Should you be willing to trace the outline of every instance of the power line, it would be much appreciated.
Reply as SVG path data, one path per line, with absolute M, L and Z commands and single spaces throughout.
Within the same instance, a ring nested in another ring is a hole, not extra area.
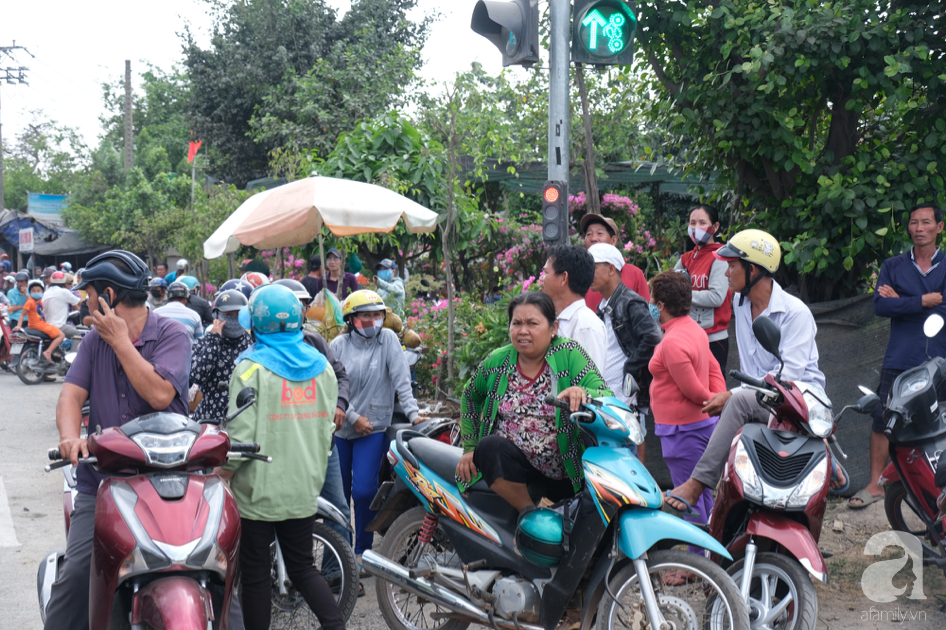
M 26 73 L 29 69 L 24 66 L 0 68 L 0 72 L 4 76 L 0 76 L 0 80 L 8 84 L 21 84 L 28 85 L 26 78 Z M 10 58 L 11 60 L 16 61 L 14 53 L 18 50 L 22 50 L 31 57 L 36 58 L 25 47 L 16 45 L 14 39 L 12 45 L 6 47 L 0 46 L 0 58 L 5 56 Z M 4 197 L 4 182 L 3 161 L 2 138 L 2 122 L 0 122 L 0 209 L 5 208 Z M 22 268 L 22 260 L 19 260 L 20 266 Z

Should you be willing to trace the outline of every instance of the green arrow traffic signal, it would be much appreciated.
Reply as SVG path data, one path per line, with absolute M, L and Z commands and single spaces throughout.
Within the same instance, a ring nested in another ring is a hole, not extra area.
M 631 3 L 620 0 L 575 0 L 572 45 L 572 61 L 593 64 L 630 64 L 633 60 L 633 39 L 637 24 L 634 8 Z

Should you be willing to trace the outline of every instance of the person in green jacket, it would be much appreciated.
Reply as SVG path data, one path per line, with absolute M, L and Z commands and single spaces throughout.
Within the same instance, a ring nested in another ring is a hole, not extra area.
M 558 325 L 554 303 L 542 292 L 527 292 L 513 298 L 508 307 L 510 344 L 494 351 L 484 360 L 470 379 L 461 397 L 461 436 L 464 453 L 456 471 L 458 485 L 462 493 L 482 477 L 492 490 L 520 511 L 535 505 L 527 486 L 539 487 L 544 497 L 556 501 L 573 496 L 581 489 L 582 477 L 581 455 L 584 449 L 577 426 L 570 424 L 560 411 L 543 401 L 548 394 L 569 401 L 572 412 L 577 410 L 587 397 L 612 396 L 594 363 L 578 342 L 557 336 Z
M 255 334 L 255 343 L 238 356 L 230 385 L 230 414 L 235 410 L 237 393 L 248 386 L 256 390 L 256 403 L 232 420 L 226 428 L 232 442 L 257 442 L 262 452 L 272 457 L 272 463 L 234 459 L 221 468 L 221 477 L 228 478 L 241 515 L 240 564 L 242 575 L 241 599 L 246 630 L 267 630 L 270 626 L 271 567 L 270 548 L 275 535 L 279 540 L 289 577 L 326 630 L 342 630 L 346 625 L 330 587 L 313 563 L 312 530 L 317 508 L 317 498 L 324 482 L 331 444 L 338 393 L 337 379 L 325 356 L 303 342 L 304 309 L 298 299 L 288 287 L 273 284 L 258 288 L 238 314 L 240 323 Z

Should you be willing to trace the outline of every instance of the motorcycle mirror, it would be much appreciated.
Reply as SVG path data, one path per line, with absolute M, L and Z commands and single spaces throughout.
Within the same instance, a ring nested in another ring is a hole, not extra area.
M 637 394 L 640 390 L 639 386 L 632 374 L 628 374 L 624 376 L 623 389 L 624 397 L 631 398 Z
M 254 402 L 256 394 L 254 389 L 251 387 L 247 387 L 238 392 L 236 403 L 238 407 L 243 407 Z
M 74 361 L 77 356 L 77 352 L 70 352 L 65 355 L 64 360 L 65 360 L 67 364 L 71 365 Z
M 874 392 L 868 388 L 862 385 L 858 385 L 858 388 L 864 396 L 874 394 Z
M 753 333 L 765 350 L 777 358 L 782 361 L 779 353 L 780 337 L 780 329 L 771 319 L 765 316 L 758 316 L 752 325 Z
M 852 407 L 856 412 L 864 414 L 870 414 L 879 406 L 881 401 L 877 395 L 873 393 L 869 393 L 858 400 Z
M 924 324 L 923 329 L 924 335 L 928 338 L 933 338 L 941 331 L 944 325 L 944 318 L 940 315 L 934 313 L 927 318 Z

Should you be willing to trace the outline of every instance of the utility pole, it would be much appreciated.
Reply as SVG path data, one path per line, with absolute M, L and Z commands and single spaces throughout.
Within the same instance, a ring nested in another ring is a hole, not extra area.
M 550 0 L 550 32 L 549 41 L 550 63 L 549 120 L 549 149 L 548 180 L 564 182 L 563 197 L 567 208 L 569 173 L 569 136 L 570 130 L 569 85 L 570 53 L 569 39 L 571 4 L 570 0 Z M 559 242 L 566 243 L 568 238 L 567 228 L 558 236 Z
M 133 140 L 132 117 L 132 99 L 131 76 L 131 64 L 130 60 L 125 60 L 125 90 L 124 113 L 124 171 L 129 171 L 133 165 Z
M 0 82 L 4 81 L 8 84 L 21 84 L 28 85 L 25 74 L 29 70 L 26 67 L 20 66 L 16 68 L 9 67 L 5 68 L 0 68 Z M 4 175 L 3 156 L 2 133 L 2 122 L 0 122 L 0 210 L 3 210 L 5 206 L 4 199 Z M 23 50 L 32 57 L 34 57 L 25 47 L 16 45 L 14 40 L 11 46 L 4 47 L 0 46 L 0 57 L 7 56 L 14 60 L 13 52 L 17 50 Z M 22 262 L 20 261 L 19 267 L 22 267 Z

